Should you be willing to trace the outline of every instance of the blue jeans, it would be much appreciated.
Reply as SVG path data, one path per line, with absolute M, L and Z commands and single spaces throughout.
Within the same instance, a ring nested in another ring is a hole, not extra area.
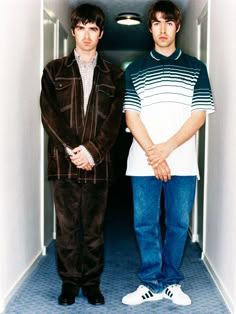
M 192 209 L 194 200 L 196 181 L 196 176 L 172 176 L 171 180 L 165 182 L 149 176 L 150 177 L 131 177 L 133 191 L 134 211 L 134 225 L 141 258 L 141 269 L 138 275 L 144 285 L 148 287 L 155 292 L 161 291 L 168 285 L 179 283 L 184 277 L 180 270 L 189 224 L 189 215 Z M 165 235 L 163 240 L 160 226 L 161 204 L 161 193 L 163 189 L 165 213 Z

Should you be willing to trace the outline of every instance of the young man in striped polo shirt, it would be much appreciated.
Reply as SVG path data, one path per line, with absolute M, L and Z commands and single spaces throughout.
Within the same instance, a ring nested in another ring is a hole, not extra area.
M 126 69 L 126 90 L 124 106 L 127 125 L 132 133 L 134 139 L 129 152 L 127 168 L 127 175 L 131 177 L 133 190 L 134 210 L 134 225 L 141 258 L 141 267 L 139 275 L 142 284 L 133 292 L 123 297 L 122 302 L 128 305 L 136 305 L 148 301 L 156 301 L 166 298 L 178 305 L 188 305 L 192 303 L 188 295 L 183 292 L 179 283 L 184 279 L 180 269 L 189 223 L 189 215 L 193 206 L 198 169 L 195 142 L 195 135 L 204 123 L 206 114 L 214 111 L 212 94 L 206 67 L 201 61 L 182 52 L 175 44 L 176 34 L 180 31 L 181 13 L 178 7 L 172 1 L 160 0 L 151 5 L 148 14 L 149 28 L 154 40 L 155 47 L 147 56 L 134 62 Z M 161 236 L 159 220 L 161 209 L 160 202 L 162 190 L 164 196 L 165 218 L 165 236 Z

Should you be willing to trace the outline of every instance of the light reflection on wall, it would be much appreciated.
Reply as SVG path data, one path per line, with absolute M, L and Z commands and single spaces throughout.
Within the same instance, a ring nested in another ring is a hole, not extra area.
M 127 62 L 123 62 L 121 66 L 121 68 L 124 72 L 128 66 L 128 65 L 132 63 L 132 61 L 125 61 Z

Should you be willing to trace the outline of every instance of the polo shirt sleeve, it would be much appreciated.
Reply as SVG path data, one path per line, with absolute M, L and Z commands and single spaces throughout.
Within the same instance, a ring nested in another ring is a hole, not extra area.
M 130 66 L 126 69 L 125 74 L 125 94 L 124 99 L 123 112 L 128 111 L 136 111 L 140 112 L 141 110 L 141 102 L 134 85 L 134 80 L 135 76 L 136 75 L 132 74 Z
M 197 78 L 196 84 L 195 84 L 191 110 L 203 110 L 208 112 L 206 113 L 211 113 L 215 111 L 213 97 L 209 79 L 207 71 L 205 64 L 201 62 L 201 66 L 200 68 L 199 75 Z

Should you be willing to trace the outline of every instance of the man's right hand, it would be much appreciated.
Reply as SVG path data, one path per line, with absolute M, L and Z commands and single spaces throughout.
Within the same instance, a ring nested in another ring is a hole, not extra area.
M 166 182 L 171 179 L 171 172 L 168 164 L 165 160 L 161 162 L 154 168 L 153 168 L 156 178 L 162 181 Z
M 74 155 L 70 156 L 70 158 L 72 162 L 76 167 L 87 171 L 91 171 L 93 167 L 89 162 L 86 155 L 82 149 L 80 148 L 82 147 L 77 147 L 73 149 L 73 151 Z

